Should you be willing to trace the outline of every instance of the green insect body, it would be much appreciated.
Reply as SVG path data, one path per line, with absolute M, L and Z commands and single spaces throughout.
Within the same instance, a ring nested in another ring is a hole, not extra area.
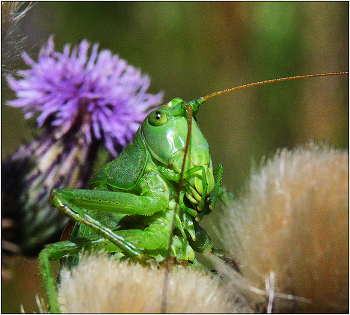
M 91 179 L 86 190 L 63 189 L 51 191 L 52 204 L 76 223 L 68 241 L 47 245 L 39 256 L 39 262 L 52 310 L 59 311 L 53 280 L 48 261 L 60 259 L 65 256 L 76 256 L 83 249 L 105 250 L 127 258 L 139 260 L 152 259 L 156 261 L 163 261 L 167 258 L 170 238 L 172 234 L 171 255 L 189 264 L 195 263 L 195 252 L 211 252 L 212 242 L 208 234 L 197 223 L 214 208 L 220 189 L 222 169 L 222 164 L 214 172 L 207 142 L 195 121 L 191 119 L 191 131 L 188 149 L 185 149 L 189 122 L 187 106 L 191 106 L 192 115 L 197 114 L 202 99 L 187 103 L 177 98 L 151 112 L 146 118 L 138 130 L 133 140 L 116 159 L 109 163 Z M 179 208 L 175 216 L 175 230 L 172 229 L 179 183 L 182 170 L 183 174 L 182 186 L 178 196 Z M 218 178 L 215 183 L 214 173 L 218 173 Z M 183 169 L 184 155 L 187 154 Z
M 116 231 L 125 241 L 108 250 L 123 252 L 125 243 L 129 246 L 133 245 L 137 248 L 134 254 L 151 256 L 158 260 L 164 260 L 166 255 L 172 222 L 172 214 L 175 207 L 175 200 L 183 159 L 188 120 L 185 116 L 186 112 L 185 103 L 180 99 L 174 99 L 166 105 L 159 108 L 150 113 L 137 132 L 133 140 L 125 149 L 118 158 L 108 164 L 92 178 L 88 185 L 89 190 L 52 190 L 52 203 L 64 212 L 68 208 L 77 214 L 81 213 Z M 185 167 L 183 188 L 181 194 L 179 209 L 176 219 L 176 227 L 179 231 L 178 242 L 174 242 L 172 254 L 179 260 L 185 260 L 194 261 L 194 253 L 186 238 L 189 238 L 195 249 L 202 251 L 210 251 L 212 247 L 210 237 L 201 237 L 201 243 L 196 243 L 196 233 L 204 233 L 194 219 L 200 210 L 207 214 L 210 203 L 209 196 L 214 190 L 215 184 L 208 144 L 195 121 L 193 120 L 190 145 Z M 77 224 L 73 233 L 75 239 L 90 237 L 94 238 L 97 233 L 86 225 Z M 190 207 L 186 206 L 184 202 L 184 195 L 191 203 Z M 131 229 L 120 228 L 129 225 Z

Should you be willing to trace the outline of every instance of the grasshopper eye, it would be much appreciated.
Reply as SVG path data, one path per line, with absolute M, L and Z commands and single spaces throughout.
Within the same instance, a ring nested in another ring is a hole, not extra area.
M 162 110 L 160 109 L 156 109 L 158 110 L 155 110 L 149 114 L 148 119 L 149 123 L 153 126 L 160 126 L 165 124 L 168 120 L 166 113 Z

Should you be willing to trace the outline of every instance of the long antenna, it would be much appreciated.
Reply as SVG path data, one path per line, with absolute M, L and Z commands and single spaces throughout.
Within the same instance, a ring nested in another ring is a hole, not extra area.
M 179 202 L 180 195 L 182 187 L 183 177 L 189 145 L 191 135 L 192 125 L 192 108 L 190 104 L 186 102 L 186 107 L 188 114 L 188 128 L 186 142 L 184 150 L 184 156 L 180 176 L 177 188 L 177 192 L 175 201 L 176 203 L 173 216 L 171 231 L 170 230 L 169 245 L 167 255 L 166 267 L 163 288 L 163 295 L 161 307 L 161 313 L 166 313 L 167 303 L 167 297 L 168 281 L 169 281 L 168 277 L 170 269 L 170 263 L 169 259 L 171 254 L 171 249 L 173 241 L 173 231 L 175 227 L 176 218 Z
M 294 76 L 275 79 L 266 80 L 248 84 L 243 85 L 227 89 L 209 94 L 200 98 L 199 98 L 197 102 L 201 103 L 215 96 L 228 93 L 237 90 L 244 89 L 250 87 L 267 84 L 292 80 L 315 77 L 325 76 L 344 75 L 349 74 L 349 72 L 334 72 L 332 73 L 311 74 L 309 75 L 300 75 Z

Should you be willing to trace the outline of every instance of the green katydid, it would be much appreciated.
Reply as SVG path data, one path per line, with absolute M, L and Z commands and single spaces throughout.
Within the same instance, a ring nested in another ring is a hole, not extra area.
M 289 77 L 258 82 L 228 89 L 210 94 L 193 101 L 187 102 L 177 98 L 151 112 L 146 118 L 138 130 L 133 140 L 116 159 L 109 163 L 91 179 L 86 190 L 63 189 L 51 191 L 52 204 L 76 223 L 70 235 L 70 239 L 46 246 L 39 256 L 40 267 L 52 312 L 59 312 L 59 306 L 57 301 L 55 280 L 52 276 L 49 261 L 61 259 L 66 256 L 77 256 L 82 249 L 104 250 L 115 253 L 116 258 L 126 258 L 142 262 L 149 260 L 161 262 L 172 256 L 188 265 L 196 263 L 195 252 L 210 252 L 213 246 L 210 237 L 198 223 L 204 216 L 212 211 L 222 192 L 221 188 L 222 164 L 213 170 L 208 143 L 192 116 L 196 115 L 201 104 L 211 97 L 252 86 L 309 77 L 348 74 L 344 72 Z

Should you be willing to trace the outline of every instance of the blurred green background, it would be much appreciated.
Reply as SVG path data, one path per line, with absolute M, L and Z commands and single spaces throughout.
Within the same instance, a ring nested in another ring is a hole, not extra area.
M 348 2 L 131 2 L 37 2 L 24 18 L 21 27 L 23 35 L 27 37 L 24 49 L 36 60 L 39 49 L 51 34 L 55 34 L 55 48 L 60 51 L 65 43 L 77 43 L 84 39 L 100 43 L 100 49 L 109 49 L 152 77 L 150 92 L 155 93 L 161 90 L 165 92 L 164 103 L 175 97 L 191 100 L 218 90 L 256 81 L 294 75 L 341 71 L 348 71 L 348 12 Z M 224 166 L 223 184 L 235 194 L 242 188 L 254 163 L 258 165 L 264 156 L 269 156 L 279 148 L 285 147 L 292 148 L 311 140 L 324 141 L 338 148 L 348 148 L 348 76 L 306 79 L 250 88 L 215 98 L 206 102 L 197 116 L 200 127 L 210 145 L 214 166 L 222 162 Z M 13 278 L 2 285 L 2 312 L 19 312 L 22 303 L 26 312 L 37 311 L 34 297 L 41 285 L 37 272 L 36 261 L 17 258 L 13 260 Z M 2 106 L 2 159 L 13 153 L 22 141 L 32 139 L 36 132 L 33 122 L 24 121 L 22 111 L 4 105 L 5 101 L 14 97 L 3 81 Z M 19 69 L 26 67 L 19 64 Z

